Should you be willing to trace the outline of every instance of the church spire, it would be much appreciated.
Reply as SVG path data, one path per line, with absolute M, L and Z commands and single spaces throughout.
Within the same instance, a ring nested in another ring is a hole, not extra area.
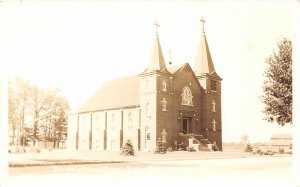
M 205 21 L 203 17 L 199 20 L 203 23 L 202 24 L 201 41 L 197 52 L 196 55 L 194 70 L 196 75 L 199 76 L 200 76 L 203 74 L 211 74 L 216 73 L 215 70 L 213 62 L 211 56 L 205 33 L 204 27 Z
M 168 72 L 167 68 L 166 67 L 162 51 L 159 39 L 158 31 L 158 27 L 160 26 L 157 21 L 153 24 L 156 26 L 156 32 L 153 49 L 152 50 L 146 71 L 147 72 L 159 71 Z

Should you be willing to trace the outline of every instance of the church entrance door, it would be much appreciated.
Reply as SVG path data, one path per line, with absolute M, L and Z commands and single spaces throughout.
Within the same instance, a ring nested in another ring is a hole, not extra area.
M 182 121 L 182 133 L 184 134 L 188 134 L 190 129 L 189 128 L 189 118 L 183 118 Z

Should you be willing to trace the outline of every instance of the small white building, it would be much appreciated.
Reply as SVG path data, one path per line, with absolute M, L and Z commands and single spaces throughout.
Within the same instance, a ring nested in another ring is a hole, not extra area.
M 292 134 L 274 134 L 270 139 L 270 141 L 260 146 L 261 149 L 265 150 L 269 150 L 277 152 L 280 150 L 278 149 L 283 149 L 285 153 L 286 152 L 292 152 Z

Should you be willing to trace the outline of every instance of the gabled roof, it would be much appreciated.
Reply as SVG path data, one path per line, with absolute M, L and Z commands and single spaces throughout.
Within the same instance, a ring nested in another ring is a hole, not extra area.
M 184 65 L 185 64 L 179 64 L 177 65 L 170 66 L 169 65 L 168 70 L 171 74 L 174 74 L 181 69 Z
M 139 86 L 139 75 L 134 75 L 111 80 L 106 82 L 97 90 L 95 94 L 91 97 L 76 110 L 76 113 L 83 113 L 97 111 L 112 109 L 116 109 L 130 107 L 136 107 L 140 105 Z M 181 64 L 168 67 L 168 69 L 171 73 L 171 74 L 176 76 L 182 69 L 187 68 L 193 75 L 196 80 L 197 79 L 194 73 L 188 63 L 184 63 L 186 64 Z M 200 88 L 201 88 L 200 84 L 198 83 Z
M 202 90 L 202 87 L 199 82 L 189 63 L 183 63 L 185 64 L 180 64 L 172 66 L 169 66 L 168 69 L 170 73 L 171 73 L 173 77 L 176 77 L 181 71 L 186 70 L 190 71 L 190 73 L 191 73 L 193 77 L 196 81 L 200 89 Z
M 123 107 L 139 106 L 139 79 L 138 75 L 133 75 L 135 76 L 130 76 L 116 79 L 105 82 L 99 90 L 83 104 L 78 108 L 77 113 L 96 111 L 108 109 L 125 108 Z

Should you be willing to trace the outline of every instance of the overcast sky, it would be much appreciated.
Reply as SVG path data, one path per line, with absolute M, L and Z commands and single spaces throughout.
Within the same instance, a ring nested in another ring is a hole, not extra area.
M 18 3 L 3 3 L 0 12 L 0 41 L 1 61 L 7 64 L 10 79 L 17 76 L 26 78 L 43 87 L 59 87 L 70 101 L 72 108 L 76 108 L 81 104 L 99 88 L 104 81 L 128 75 L 137 74 L 143 71 L 147 65 L 155 31 L 153 21 L 158 20 L 160 24 L 159 33 L 166 63 L 171 60 L 175 65 L 188 62 L 193 66 L 197 48 L 200 41 L 201 24 L 199 20 L 202 16 L 206 19 L 205 30 L 216 71 L 223 78 L 222 85 L 222 100 L 223 134 L 224 141 L 240 141 L 242 135 L 249 135 L 251 141 L 267 141 L 273 133 L 282 133 L 291 132 L 291 126 L 281 127 L 269 124 L 263 120 L 262 105 L 259 98 L 262 94 L 263 74 L 266 67 L 265 60 L 271 54 L 277 43 L 282 37 L 292 38 L 292 13 L 288 3 L 233 3 L 218 1 L 210 3 L 191 1 L 187 2 L 179 1 L 175 3 L 163 2 L 151 3 L 147 1 L 140 3 L 132 1 L 109 3 L 105 1 L 93 2 L 74 1 L 54 2 L 23 1 Z

